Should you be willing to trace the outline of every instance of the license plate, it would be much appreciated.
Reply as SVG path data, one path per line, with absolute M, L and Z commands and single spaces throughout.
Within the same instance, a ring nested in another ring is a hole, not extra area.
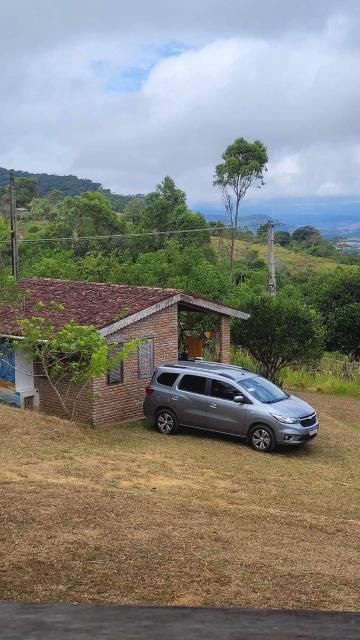
M 309 435 L 312 436 L 316 434 L 318 430 L 317 428 L 310 430 Z

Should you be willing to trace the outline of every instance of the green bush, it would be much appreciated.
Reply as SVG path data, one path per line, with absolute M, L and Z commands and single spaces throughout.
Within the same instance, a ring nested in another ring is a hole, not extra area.
M 320 319 L 314 310 L 307 306 L 300 300 L 279 293 L 276 297 L 272 297 L 267 294 L 259 295 L 251 294 L 249 298 L 244 301 L 243 309 L 250 314 L 246 321 L 240 321 L 234 320 L 232 324 L 232 339 L 233 343 L 247 350 L 257 362 L 260 370 L 265 377 L 279 384 L 283 378 L 283 371 L 288 367 L 294 367 L 312 365 L 318 361 L 322 354 L 323 330 Z

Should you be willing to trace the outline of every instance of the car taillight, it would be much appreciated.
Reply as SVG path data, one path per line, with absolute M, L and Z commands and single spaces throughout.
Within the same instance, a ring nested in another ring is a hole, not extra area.
M 151 386 L 146 386 L 145 390 L 146 394 L 146 396 L 150 397 L 153 394 L 154 390 Z

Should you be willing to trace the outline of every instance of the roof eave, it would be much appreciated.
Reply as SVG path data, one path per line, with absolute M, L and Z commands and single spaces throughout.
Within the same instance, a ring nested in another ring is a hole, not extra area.
M 220 315 L 242 319 L 248 319 L 250 316 L 250 314 L 232 308 L 217 302 L 210 301 L 192 296 L 188 294 L 180 294 L 181 300 L 179 301 L 214 312 Z
M 150 306 L 134 314 L 128 316 L 110 325 L 105 327 L 100 330 L 101 335 L 106 336 L 116 332 L 147 317 L 179 302 L 180 298 L 180 294 L 176 294 L 160 302 Z
M 146 318 L 153 314 L 158 312 L 171 306 L 182 302 L 197 308 L 210 311 L 224 316 L 242 319 L 248 319 L 250 315 L 241 311 L 234 309 L 218 303 L 202 299 L 183 293 L 178 293 L 160 302 L 150 306 L 136 313 L 131 315 L 101 329 L 100 333 L 105 337 L 123 329 L 130 325 Z

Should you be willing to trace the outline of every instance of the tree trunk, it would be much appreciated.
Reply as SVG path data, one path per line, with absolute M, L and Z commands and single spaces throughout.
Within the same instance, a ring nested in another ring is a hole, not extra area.
M 233 227 L 231 231 L 231 236 L 230 257 L 230 281 L 232 284 L 233 280 L 234 260 L 235 236 L 236 238 L 236 229 Z
M 234 260 L 235 242 L 237 230 L 238 219 L 240 200 L 239 195 L 237 195 L 236 200 L 235 211 L 235 215 L 233 221 L 231 233 L 231 237 L 230 258 L 230 280 L 233 284 L 234 278 Z

